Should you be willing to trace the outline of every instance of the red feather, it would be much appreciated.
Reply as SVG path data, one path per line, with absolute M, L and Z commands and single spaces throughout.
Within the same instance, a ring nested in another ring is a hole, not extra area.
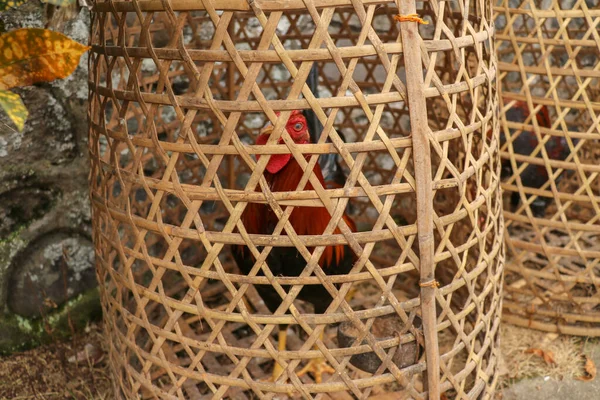
M 322 235 L 332 218 L 325 207 L 305 207 L 295 206 L 289 220 L 297 235 Z M 269 234 L 278 222 L 278 218 L 268 205 L 253 203 L 249 203 L 242 216 L 242 221 L 249 234 Z M 291 192 L 296 190 L 304 172 L 296 160 L 292 158 L 283 169 L 273 175 L 265 171 L 264 176 L 272 192 Z M 320 259 L 320 265 L 324 270 L 328 266 L 341 260 L 346 250 L 344 245 L 326 247 Z M 323 186 L 326 186 L 318 162 L 314 168 L 314 174 Z M 357 231 L 354 223 L 346 214 L 342 217 L 352 232 Z M 305 185 L 304 190 L 314 190 L 310 181 Z M 340 234 L 340 230 L 337 226 L 333 233 Z
M 551 122 L 548 109 L 546 106 L 542 106 L 536 114 L 536 118 L 537 122 L 540 127 L 551 128 Z M 527 118 L 530 114 L 529 108 L 526 102 L 521 101 L 517 101 L 513 107 L 522 111 L 524 117 Z

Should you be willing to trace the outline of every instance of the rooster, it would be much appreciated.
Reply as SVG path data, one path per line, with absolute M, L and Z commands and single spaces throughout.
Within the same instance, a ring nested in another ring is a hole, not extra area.
M 272 192 L 295 191 L 303 174 L 303 170 L 291 154 L 277 154 L 271 156 L 266 166 L 264 177 Z M 289 221 L 297 235 L 322 235 L 330 221 L 331 216 L 325 207 L 306 207 L 296 206 L 290 216 Z M 274 276 L 300 276 L 306 265 L 306 261 L 295 247 L 273 247 L 266 260 L 267 264 Z M 249 203 L 240 217 L 248 234 L 271 234 L 279 220 L 269 205 L 257 203 Z M 347 245 L 327 246 L 319 260 L 319 265 L 326 274 L 335 275 L 348 274 L 357 258 Z M 312 303 L 316 314 L 324 313 L 333 300 L 328 291 L 321 285 L 305 285 L 296 298 Z M 305 144 L 311 142 L 308 124 L 305 116 L 299 111 L 292 111 L 285 128 L 291 139 L 298 144 Z M 256 262 L 247 246 L 233 246 L 232 253 L 241 272 L 248 275 Z M 275 312 L 282 302 L 281 296 L 270 285 L 256 285 L 256 289 L 271 312 Z M 298 377 L 312 371 L 316 382 L 320 383 L 324 372 L 334 373 L 333 369 L 325 363 L 323 358 L 313 360 L 298 373 Z M 259 145 L 265 145 L 274 127 L 269 124 L 260 133 L 256 141 Z M 279 326 L 279 351 L 285 351 L 287 326 Z M 312 172 L 322 185 L 326 187 L 320 165 L 316 164 Z M 275 362 L 272 378 L 275 382 L 282 372 L 281 366 Z M 345 214 L 343 218 L 352 233 L 356 231 L 355 223 Z M 304 189 L 313 191 L 313 186 L 308 182 Z M 339 234 L 341 230 L 337 227 L 334 233 Z M 288 291 L 290 287 L 283 286 L 284 290 Z M 284 143 L 281 138 L 278 143 Z
M 523 186 L 537 189 L 542 187 L 549 181 L 549 176 L 545 166 L 529 164 L 520 172 L 520 178 Z M 531 131 L 522 131 L 519 135 L 513 138 L 512 145 L 515 154 L 530 156 L 539 144 L 536 134 Z M 571 153 L 565 137 L 553 136 L 545 142 L 545 149 L 549 159 L 564 161 Z M 525 123 L 530 117 L 529 109 L 526 102 L 519 101 L 505 113 L 506 121 Z M 537 196 L 530 205 L 530 209 L 535 217 L 543 217 L 552 199 L 547 197 Z M 536 119 L 539 126 L 543 128 L 551 128 L 552 125 L 548 109 L 543 105 L 536 114 Z M 502 164 L 502 179 L 511 176 L 513 172 L 510 160 L 504 160 Z M 511 193 L 510 205 L 513 212 L 517 207 L 521 199 L 518 191 Z M 502 147 L 507 140 L 502 132 L 500 138 Z M 515 129 L 510 129 L 511 137 L 516 134 Z M 561 174 L 556 179 L 556 184 L 561 179 Z M 541 152 L 538 152 L 538 158 L 542 157 Z M 542 137 L 546 134 L 542 133 Z

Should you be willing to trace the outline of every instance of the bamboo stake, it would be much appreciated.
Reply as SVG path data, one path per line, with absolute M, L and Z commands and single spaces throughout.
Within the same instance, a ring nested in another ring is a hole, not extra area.
M 415 171 L 417 214 L 417 224 L 420 266 L 421 304 L 427 366 L 427 384 L 430 400 L 440 400 L 440 391 L 439 348 L 438 344 L 436 320 L 436 304 L 435 295 L 437 290 L 434 271 L 435 264 L 434 259 L 433 212 L 433 183 L 429 137 L 429 130 L 424 89 L 423 68 L 420 47 L 420 38 L 417 22 L 401 22 L 401 31 L 404 53 L 409 109 L 411 124 L 413 159 Z M 412 15 L 416 13 L 415 1 L 399 1 L 399 8 L 402 15 Z

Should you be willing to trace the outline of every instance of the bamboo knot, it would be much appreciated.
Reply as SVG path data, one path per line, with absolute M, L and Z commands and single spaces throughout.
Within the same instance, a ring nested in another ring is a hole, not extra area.
M 427 25 L 429 24 L 429 22 L 424 20 L 417 14 L 401 15 L 399 14 L 394 16 L 394 19 L 399 22 L 416 22 L 420 24 Z
M 419 285 L 421 287 L 427 287 L 438 288 L 440 287 L 440 283 L 436 280 L 435 279 L 431 279 L 431 280 L 424 282 L 420 282 Z

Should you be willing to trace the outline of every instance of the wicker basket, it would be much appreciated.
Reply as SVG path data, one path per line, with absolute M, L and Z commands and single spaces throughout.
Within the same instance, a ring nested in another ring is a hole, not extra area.
M 600 336 L 600 274 L 598 267 L 600 260 L 600 182 L 598 162 L 600 158 L 600 37 L 598 30 L 600 19 L 600 1 L 524 1 L 518 4 L 505 0 L 496 9 L 497 42 L 504 114 L 502 130 L 507 139 L 500 150 L 504 165 L 510 165 L 508 176 L 504 181 L 506 234 L 509 254 L 505 284 L 504 317 L 507 322 L 552 332 L 591 336 Z M 525 121 L 510 117 L 516 107 L 523 107 L 531 117 Z M 531 179 L 527 171 L 536 171 L 538 178 Z M 532 146 L 525 144 L 519 137 L 527 137 Z
M 418 10 L 413 2 L 361 1 L 339 0 L 222 0 L 98 1 L 94 7 L 90 75 L 90 116 L 91 192 L 96 252 L 112 371 L 117 398 L 239 399 L 296 397 L 329 399 L 342 394 L 365 399 L 388 391 L 400 398 L 490 398 L 496 381 L 503 262 L 499 146 L 497 119 L 496 66 L 492 37 L 491 10 L 482 2 L 427 2 Z M 311 181 L 316 189 L 274 193 L 262 183 L 267 154 L 288 153 L 308 172 L 326 154 L 336 154 L 346 178 L 341 188 L 329 188 Z M 268 203 L 278 216 L 298 207 L 326 207 L 334 222 L 321 237 L 294 234 L 287 223 L 270 235 L 246 234 L 240 216 L 250 203 Z M 259 254 L 275 247 L 296 247 L 309 262 L 300 277 L 241 274 L 231 256 L 230 245 L 245 245 Z M 286 143 L 254 146 L 258 131 L 270 120 L 279 134 L 292 109 L 312 109 L 325 127 L 315 144 L 290 146 Z M 349 274 L 328 276 L 316 263 L 325 245 L 347 244 L 358 258 Z M 324 285 L 335 300 L 325 313 L 315 314 L 310 304 L 294 298 L 303 285 Z M 336 371 L 317 384 L 310 375 L 297 376 L 303 364 L 322 356 Z M 272 314 L 254 288 L 258 284 L 274 286 L 286 304 Z M 403 327 L 384 340 L 371 328 L 385 316 L 397 318 Z M 287 351 L 277 350 L 277 325 L 288 324 Z M 357 334 L 346 348 L 338 340 L 343 325 Z M 364 355 L 378 361 L 371 373 L 355 365 Z M 318 66 L 318 87 L 312 90 L 306 83 L 314 64 Z M 285 370 L 276 382 L 267 381 L 276 360 Z M 342 219 L 344 210 L 359 228 L 353 234 Z M 396 364 L 395 351 L 410 353 L 414 359 Z M 411 16 L 395 21 L 398 13 L 407 16 L 417 12 L 428 25 Z

